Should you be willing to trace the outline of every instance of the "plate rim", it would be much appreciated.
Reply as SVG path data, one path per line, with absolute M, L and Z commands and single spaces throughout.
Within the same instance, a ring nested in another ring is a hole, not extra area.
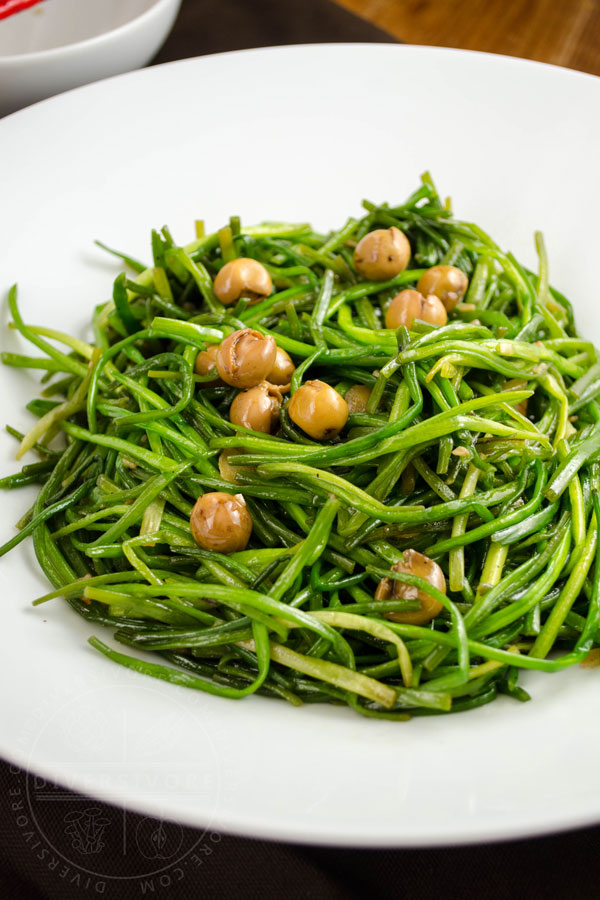
M 232 816 L 226 816 L 223 824 L 217 822 L 215 826 L 233 834 L 299 843 L 318 844 L 322 846 L 409 847 L 427 847 L 507 841 L 527 837 L 540 836 L 594 825 L 600 823 L 600 807 L 596 813 L 588 815 L 555 816 L 550 822 L 518 828 L 500 825 L 496 828 L 478 829 L 476 834 L 466 832 L 450 837 L 435 833 L 427 842 L 417 839 L 413 842 L 404 835 L 398 838 L 389 834 L 357 835 L 350 827 L 345 834 L 335 836 L 319 832 L 317 819 L 315 825 L 317 833 L 310 833 L 287 825 L 283 822 L 269 826 L 257 826 L 239 815 L 235 823 Z M 487 52 L 424 45 L 382 44 L 375 42 L 341 43 L 292 44 L 260 48 L 251 48 L 186 58 L 115 76 L 70 90 L 17 111 L 0 120 L 0 136 L 4 127 L 3 122 L 9 123 L 17 117 L 32 115 L 29 111 L 40 106 L 60 102 L 60 97 L 101 88 L 117 79 L 147 77 L 141 74 L 169 67 L 187 65 L 222 57 L 255 54 L 263 55 L 328 48 L 394 48 L 390 53 L 414 53 L 490 59 L 503 65 L 518 64 L 528 67 L 579 76 L 600 85 L 600 76 L 553 64 Z M 125 790 L 120 795 L 112 790 L 96 791 L 86 783 L 85 794 L 107 802 L 123 806 Z M 157 812 L 158 804 L 153 804 L 151 795 L 147 800 L 137 797 L 133 809 L 152 814 Z M 175 814 L 166 813 L 172 820 L 195 827 L 204 827 L 186 811 Z M 5 759 L 13 765 L 23 767 L 24 757 L 6 750 L 3 745 L 0 751 Z M 55 775 L 55 766 L 35 767 L 36 772 L 60 784 L 60 776 Z M 4 735 L 0 735 L 0 744 L 5 745 Z M 125 797 L 125 802 L 129 805 L 132 799 Z
M 247 54 L 286 52 L 309 48 L 370 48 L 375 47 L 386 52 L 412 52 L 416 50 L 423 53 L 442 54 L 499 60 L 534 68 L 541 68 L 572 75 L 600 83 L 600 76 L 558 64 L 494 52 L 424 44 L 377 42 L 363 42 L 324 42 L 289 44 L 252 47 L 211 53 L 177 59 L 149 65 L 71 88 L 58 94 L 37 101 L 0 118 L 1 123 L 22 115 L 42 104 L 53 103 L 59 98 L 119 79 L 139 77 L 141 73 L 210 59 Z M 24 59 L 30 54 L 21 54 L 17 56 L 0 58 L 0 71 L 5 60 Z M 80 47 L 85 41 L 80 43 L 42 52 L 46 54 L 66 50 L 70 47 Z M 159 1 L 143 15 L 146 15 L 158 6 Z M 101 39 L 103 35 L 88 40 L 93 41 Z

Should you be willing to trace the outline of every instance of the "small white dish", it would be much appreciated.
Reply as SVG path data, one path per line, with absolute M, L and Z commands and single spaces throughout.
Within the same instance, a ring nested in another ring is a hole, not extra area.
M 46 0 L 0 21 L 0 116 L 68 89 L 144 66 L 154 55 L 166 38 L 177 16 L 181 0 Z

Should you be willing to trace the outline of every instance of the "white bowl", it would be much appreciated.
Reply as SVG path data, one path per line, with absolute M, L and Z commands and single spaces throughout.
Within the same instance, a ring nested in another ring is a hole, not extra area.
M 182 0 L 46 0 L 39 4 L 0 21 L 0 116 L 36 101 L 84 84 L 141 67 L 151 59 L 165 40 L 176 18 Z

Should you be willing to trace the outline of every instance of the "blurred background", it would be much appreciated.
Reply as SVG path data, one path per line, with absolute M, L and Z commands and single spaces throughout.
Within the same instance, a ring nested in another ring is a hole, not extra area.
M 600 0 L 0 0 L 0 116 L 73 87 L 155 63 L 231 50 L 287 44 L 331 42 L 401 42 L 483 51 L 527 58 L 600 75 Z
M 338 4 L 399 39 L 409 43 L 455 47 L 517 56 L 600 74 L 600 2 L 596 0 L 338 0 Z
M 193 0 L 183 0 L 175 29 L 158 61 L 166 59 L 176 31 L 179 49 L 184 41 L 186 55 L 274 44 L 332 41 L 393 41 L 460 48 L 504 54 L 536 60 L 600 75 L 600 0 L 335 0 Z

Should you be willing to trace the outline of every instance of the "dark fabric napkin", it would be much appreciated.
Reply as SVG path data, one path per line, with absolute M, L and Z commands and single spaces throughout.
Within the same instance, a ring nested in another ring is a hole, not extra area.
M 255 840 L 196 830 L 115 807 L 63 789 L 0 761 L 0 897 L 16 900 L 78 900 L 83 897 L 123 898 L 156 897 L 171 900 L 194 898 L 333 898 L 409 898 L 438 900 L 540 898 L 574 900 L 598 896 L 600 856 L 600 827 L 544 838 L 467 847 L 402 850 L 362 850 L 310 847 Z M 184 0 L 176 25 L 154 63 L 230 50 L 282 44 L 344 41 L 393 42 L 394 38 L 326 0 Z

